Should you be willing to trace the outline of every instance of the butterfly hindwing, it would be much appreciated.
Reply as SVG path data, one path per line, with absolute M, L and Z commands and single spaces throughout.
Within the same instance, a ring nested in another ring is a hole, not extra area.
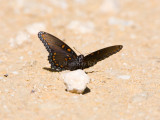
M 49 53 L 48 59 L 50 64 L 51 64 L 51 68 L 57 71 L 60 71 L 64 69 L 68 69 L 67 67 L 67 63 L 71 61 L 72 61 L 77 58 L 77 56 L 75 52 L 66 44 L 62 41 L 56 37 L 48 33 L 40 31 L 38 34 L 38 36 L 43 43 Z
M 90 67 L 94 65 L 98 62 L 105 59 L 106 58 L 118 52 L 122 49 L 123 46 L 121 45 L 114 45 L 116 46 L 112 46 L 101 49 L 90 54 L 84 57 L 83 64 L 83 69 L 86 68 Z

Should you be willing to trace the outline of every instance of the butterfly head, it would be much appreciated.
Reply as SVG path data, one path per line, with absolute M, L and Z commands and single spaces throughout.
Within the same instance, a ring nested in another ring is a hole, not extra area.
M 84 58 L 84 55 L 79 55 L 77 58 L 79 63 L 82 63 Z

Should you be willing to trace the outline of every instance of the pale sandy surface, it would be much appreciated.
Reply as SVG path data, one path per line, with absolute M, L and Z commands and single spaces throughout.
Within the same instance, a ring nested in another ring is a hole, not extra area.
M 87 120 L 160 120 L 160 0 L 42 0 L 0 0 L 0 75 L 0 120 Z M 79 95 L 66 92 L 64 84 L 60 77 L 61 73 L 56 73 L 45 70 L 43 67 L 50 67 L 47 58 L 48 54 L 40 40 L 37 37 L 37 32 L 41 30 L 51 33 L 65 41 L 69 46 L 74 47 L 83 54 L 87 54 L 98 49 L 112 45 L 120 44 L 124 46 L 123 50 L 115 55 L 98 63 L 95 66 L 85 70 L 87 72 L 96 71 L 88 74 L 92 79 L 92 82 L 87 86 L 91 91 L 83 95 Z M 8 77 L 3 76 L 8 73 Z

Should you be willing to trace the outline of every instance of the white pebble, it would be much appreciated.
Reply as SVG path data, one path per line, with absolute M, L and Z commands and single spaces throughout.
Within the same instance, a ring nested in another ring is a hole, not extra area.
M 123 63 L 124 66 L 127 66 L 127 63 Z
M 11 72 L 15 75 L 17 75 L 19 73 L 16 71 Z
M 67 73 L 65 73 L 62 75 L 64 82 L 64 83 L 66 87 L 67 91 L 75 93 L 79 93 L 79 94 L 83 93 L 86 88 L 88 83 L 90 82 L 90 78 L 89 77 L 84 71 L 79 69 L 80 70 L 71 71 Z
M 20 60 L 24 60 L 22 59 L 25 57 L 21 56 L 19 58 Z
M 130 79 L 130 76 L 128 75 L 122 75 L 118 76 L 118 78 L 128 80 L 126 79 Z

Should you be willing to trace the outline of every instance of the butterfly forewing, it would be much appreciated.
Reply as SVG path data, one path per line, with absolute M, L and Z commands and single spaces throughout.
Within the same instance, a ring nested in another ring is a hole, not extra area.
M 101 49 L 90 54 L 84 57 L 83 55 L 77 56 L 75 52 L 66 44 L 62 41 L 56 37 L 48 33 L 42 31 L 38 33 L 38 36 L 43 43 L 49 53 L 48 59 L 50 64 L 51 64 L 51 68 L 56 71 L 67 70 L 69 70 L 84 69 L 92 66 L 98 62 L 116 53 L 121 50 L 123 46 L 122 45 L 118 45 L 105 48 Z
M 122 49 L 123 46 L 121 45 L 114 45 L 116 46 L 112 46 L 105 48 L 101 49 L 90 54 L 84 57 L 83 64 L 83 69 L 86 68 L 90 67 L 94 65 L 98 62 L 105 59 L 106 58 L 118 52 Z
M 43 33 L 42 31 L 38 33 L 38 36 L 43 43 L 49 53 L 48 59 L 50 63 L 52 68 L 55 69 L 61 70 L 63 69 L 67 69 L 67 63 L 73 60 L 74 59 L 78 58 L 77 57 L 76 53 L 66 44 L 62 41 L 56 37 L 48 33 L 44 32 Z

